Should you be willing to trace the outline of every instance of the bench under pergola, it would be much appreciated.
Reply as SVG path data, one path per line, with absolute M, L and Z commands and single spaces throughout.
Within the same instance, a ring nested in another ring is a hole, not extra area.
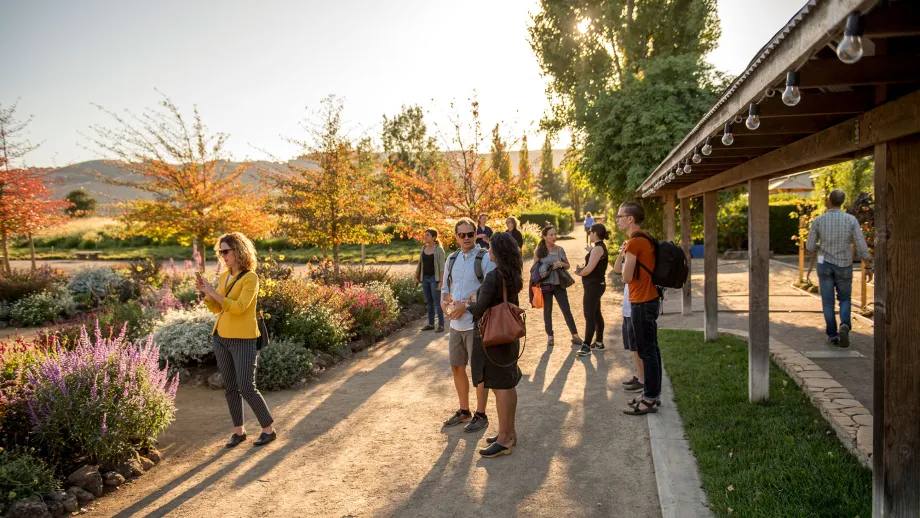
M 675 238 L 675 199 L 680 200 L 681 244 L 690 258 L 690 198 L 704 197 L 704 331 L 707 341 L 718 337 L 717 264 L 717 191 L 746 185 L 749 197 L 749 400 L 762 401 L 769 397 L 769 181 L 774 178 L 871 155 L 875 158 L 875 279 L 874 346 L 873 517 L 920 516 L 920 45 L 920 0 L 812 0 L 769 42 L 720 99 L 640 186 L 639 196 L 663 198 L 666 238 Z M 682 293 L 682 314 L 692 314 L 689 282 Z M 760 127 L 748 130 L 745 120 L 752 112 L 759 116 Z M 797 104 L 794 92 L 782 99 L 787 85 L 799 87 L 801 95 Z M 734 136 L 731 145 L 721 143 L 726 129 Z M 853 44 L 858 39 L 863 51 L 860 58 Z M 845 38 L 848 42 L 839 57 L 837 48 Z M 708 156 L 701 152 L 707 142 L 712 146 Z

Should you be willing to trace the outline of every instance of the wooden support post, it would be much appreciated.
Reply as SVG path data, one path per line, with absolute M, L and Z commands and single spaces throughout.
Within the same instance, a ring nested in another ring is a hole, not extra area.
M 673 242 L 675 239 L 675 198 L 673 194 L 669 194 L 665 196 L 664 205 L 664 219 L 665 241 Z
M 805 240 L 801 236 L 801 232 L 798 240 L 799 256 L 799 282 L 802 283 L 805 277 Z
M 718 193 L 714 191 L 704 192 L 704 324 L 704 337 L 706 341 L 715 341 L 718 337 L 718 288 L 717 284 L 718 264 L 718 222 L 717 218 L 718 210 Z
M 769 350 L 769 193 L 767 177 L 749 181 L 748 187 L 749 201 L 748 216 L 749 274 L 749 397 L 751 402 L 758 402 L 767 400 L 769 396 L 769 373 L 770 369 Z
M 860 300 L 860 308 L 865 309 L 868 303 L 867 296 L 867 289 L 866 266 L 864 259 L 861 263 L 861 279 L 860 283 L 861 287 Z
M 920 348 L 916 347 L 916 337 L 920 335 L 920 323 L 915 298 L 920 289 L 920 262 L 916 261 L 915 252 L 920 244 L 920 207 L 915 200 L 920 187 L 920 134 L 916 134 L 875 146 L 876 239 L 875 254 L 874 360 L 873 461 L 873 517 L 900 517 L 915 516 L 920 506 L 920 422 L 920 377 L 917 372 L 920 361 Z
M 691 244 L 691 221 L 690 198 L 684 198 L 680 200 L 680 218 L 681 246 L 686 256 L 691 273 L 688 273 L 688 277 L 682 290 L 682 315 L 688 316 L 692 314 L 692 310 L 691 277 L 692 279 L 691 254 L 690 250 Z

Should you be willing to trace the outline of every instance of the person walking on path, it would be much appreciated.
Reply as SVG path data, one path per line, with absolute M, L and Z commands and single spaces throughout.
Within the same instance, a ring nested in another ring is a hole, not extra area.
M 437 333 L 444 332 L 444 313 L 439 302 L 443 272 L 443 266 L 445 262 L 445 252 L 438 237 L 438 233 L 436 229 L 431 228 L 426 230 L 423 236 L 424 244 L 421 249 L 419 261 L 416 270 L 416 283 L 421 284 L 428 311 L 428 324 L 422 328 L 423 332 L 435 329 L 434 322 L 435 312 L 437 312 L 438 322 Z
M 254 270 L 258 263 L 255 247 L 246 236 L 238 232 L 221 235 L 215 248 L 216 255 L 227 269 L 219 276 L 217 290 L 199 275 L 196 281 L 196 288 L 205 295 L 205 304 L 211 312 L 218 315 L 212 331 L 212 342 L 219 370 L 225 384 L 225 394 L 235 430 L 225 447 L 232 448 L 245 441 L 247 436 L 243 426 L 243 398 L 248 403 L 262 426 L 262 432 L 254 444 L 259 447 L 276 440 L 272 414 L 255 384 L 256 359 L 258 355 L 257 344 L 260 333 L 256 315 L 257 298 L 259 290 L 259 279 Z
M 622 274 L 624 281 L 628 283 L 629 289 L 628 297 L 637 350 L 642 362 L 644 374 L 644 385 L 643 394 L 630 401 L 629 407 L 623 412 L 630 415 L 640 415 L 656 412 L 660 404 L 662 366 L 657 334 L 657 320 L 660 310 L 660 295 L 649 272 L 654 271 L 656 261 L 655 250 L 651 237 L 641 229 L 640 225 L 644 220 L 644 211 L 641 205 L 635 202 L 626 202 L 619 207 L 616 220 L 619 229 L 627 234 L 629 238 L 614 264 L 614 272 Z
M 591 354 L 592 350 L 604 350 L 605 346 L 603 342 L 604 330 L 605 325 L 601 309 L 601 298 L 606 290 L 606 273 L 609 259 L 604 240 L 609 237 L 609 233 L 603 224 L 595 224 L 590 228 L 589 237 L 594 246 L 585 258 L 586 267 L 575 270 L 576 274 L 582 277 L 584 288 L 583 307 L 586 324 L 585 337 L 580 349 L 575 354 L 579 356 L 586 356 Z
M 557 237 L 556 229 L 551 224 L 547 223 L 541 232 L 542 238 L 535 250 L 534 261 L 540 263 L 541 282 L 544 299 L 543 314 L 548 347 L 554 346 L 554 336 L 552 319 L 553 307 L 552 299 L 555 298 L 563 315 L 568 328 L 572 335 L 572 344 L 581 347 L 584 343 L 578 334 L 576 325 L 572 314 L 567 292 L 567 286 L 563 284 L 566 277 L 571 280 L 571 276 L 566 272 L 570 267 L 565 251 L 562 247 L 556 245 Z
M 851 328 L 851 300 L 853 269 L 853 256 L 851 245 L 855 245 L 859 256 L 866 261 L 867 281 L 872 279 L 871 255 L 859 223 L 855 217 L 842 211 L 841 207 L 845 199 L 845 193 L 840 190 L 833 190 L 828 197 L 828 210 L 813 221 L 806 244 L 806 250 L 811 253 L 818 252 L 817 271 L 828 340 L 830 344 L 845 348 L 849 347 L 849 335 Z M 835 291 L 839 302 L 841 324 L 838 330 L 835 315 L 834 299 Z
M 476 234 L 475 224 L 468 218 L 464 218 L 455 223 L 455 234 L 461 249 L 448 256 L 442 280 L 441 301 L 442 308 L 451 320 L 448 346 L 451 369 L 460 405 L 459 410 L 444 422 L 444 426 L 453 426 L 463 422 L 470 421 L 463 429 L 468 432 L 478 431 L 488 426 L 488 419 L 486 414 L 487 392 L 482 382 L 475 384 L 477 404 L 475 415 L 471 414 L 469 404 L 469 379 L 466 373 L 466 367 L 470 360 L 474 345 L 473 341 L 475 333 L 472 314 L 468 310 L 470 300 L 479 289 L 485 277 L 495 266 L 491 260 L 487 251 L 475 245 L 473 239 Z
M 523 287 L 522 273 L 523 263 L 519 248 L 509 233 L 501 232 L 494 234 L 491 243 L 490 254 L 497 267 L 486 275 L 474 305 L 470 308 L 476 327 L 474 333 L 474 343 L 471 361 L 471 374 L 474 385 L 482 384 L 486 390 L 492 389 L 495 394 L 499 425 L 498 435 L 486 439 L 488 447 L 479 451 L 482 456 L 488 458 L 511 454 L 512 448 L 517 442 L 515 419 L 517 400 L 516 388 L 523 374 L 517 364 L 520 351 L 520 340 L 491 346 L 485 350 L 479 328 L 481 319 L 487 309 L 500 305 L 506 300 L 513 305 L 519 305 L 519 293 Z
M 586 244 L 589 249 L 593 244 L 591 240 L 591 228 L 596 222 L 591 213 L 586 211 L 584 222 L 584 226 L 586 234 Z
M 480 214 L 478 219 L 479 223 L 478 227 L 476 229 L 476 245 L 484 249 L 489 249 L 491 236 L 493 235 L 493 230 L 487 225 L 488 221 L 488 214 Z
M 524 243 L 523 236 L 519 229 L 519 222 L 517 218 L 513 216 L 509 216 L 505 221 L 506 225 L 506 229 L 517 245 L 519 249 L 523 250 Z

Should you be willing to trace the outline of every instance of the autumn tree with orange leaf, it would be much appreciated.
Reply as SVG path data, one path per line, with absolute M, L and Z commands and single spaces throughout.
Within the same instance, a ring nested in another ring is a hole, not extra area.
M 165 96 L 156 109 L 146 109 L 141 115 L 128 113 L 122 116 L 97 106 L 114 120 L 113 127 L 92 126 L 89 138 L 96 146 L 110 155 L 110 159 L 137 179 L 121 180 L 98 175 L 105 182 L 134 188 L 152 195 L 152 199 L 135 199 L 120 204 L 126 210 L 120 217 L 126 224 L 129 232 L 140 233 L 157 240 L 175 238 L 185 246 L 195 241 L 201 254 L 201 272 L 205 269 L 207 241 L 229 231 L 240 231 L 254 238 L 266 234 L 271 228 L 270 216 L 263 210 L 266 201 L 257 186 L 242 181 L 248 167 L 231 165 L 225 147 L 228 135 L 224 133 L 209 133 L 195 105 L 191 122 L 187 121 L 170 99 Z
M 322 100 L 321 107 L 313 119 L 304 123 L 309 135 L 306 141 L 288 140 L 304 149 L 300 160 L 289 162 L 285 171 L 270 171 L 266 173 L 280 192 L 276 204 L 276 212 L 280 216 L 279 229 L 296 245 L 308 244 L 332 250 L 334 271 L 339 272 L 339 251 L 342 244 L 362 244 L 387 243 L 392 238 L 380 229 L 380 225 L 387 222 L 391 199 L 387 197 L 384 179 L 379 172 L 379 164 L 369 139 L 352 140 L 343 127 L 342 116 L 344 105 L 341 99 L 331 96 Z
M 423 174 L 418 171 L 393 165 L 386 170 L 394 189 L 394 198 L 400 202 L 400 228 L 408 235 L 419 238 L 426 227 L 434 227 L 448 236 L 452 235 L 453 222 L 462 217 L 468 217 L 476 221 L 479 214 L 486 213 L 495 218 L 503 218 L 513 212 L 528 196 L 520 182 L 502 178 L 501 171 L 494 168 L 490 157 L 480 153 L 480 144 L 483 140 L 478 102 L 475 98 L 470 100 L 470 118 L 461 116 L 455 103 L 451 103 L 450 121 L 453 131 L 449 138 L 450 151 L 444 153 L 446 163 Z

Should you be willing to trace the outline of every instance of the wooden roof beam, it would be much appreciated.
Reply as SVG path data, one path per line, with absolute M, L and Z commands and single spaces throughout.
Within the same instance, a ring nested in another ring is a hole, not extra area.
M 876 144 L 920 132 L 920 91 L 916 91 L 897 100 L 886 103 L 856 117 L 809 136 L 784 147 L 755 158 L 738 166 L 679 190 L 678 197 L 683 198 L 697 196 L 709 191 L 721 190 L 757 178 L 773 175 L 780 172 L 788 174 L 796 170 L 808 170 L 818 163 L 847 155 L 863 153 Z
M 732 128 L 735 138 L 743 136 L 784 135 L 791 134 L 805 136 L 822 130 L 838 122 L 847 116 L 835 116 L 826 115 L 822 116 L 802 117 L 775 117 L 768 120 L 763 120 L 759 128 L 753 131 L 747 129 L 744 123 L 734 124 Z M 714 138 L 714 149 L 722 145 L 720 141 L 722 130 L 718 132 L 719 139 Z
M 865 23 L 864 36 L 873 39 L 877 39 L 920 35 L 920 3 L 908 1 L 898 1 L 873 9 Z
M 784 105 L 779 94 L 771 98 L 765 98 L 760 104 L 760 119 L 779 117 L 793 117 L 825 115 L 858 114 L 874 107 L 874 93 L 869 91 L 858 91 L 834 93 L 823 93 L 813 90 L 808 90 L 802 93 L 802 98 L 798 105 L 792 107 Z
M 915 82 L 920 81 L 920 66 L 916 66 L 920 57 L 911 55 L 903 56 L 871 56 L 863 57 L 857 64 L 849 65 L 842 62 L 838 59 L 811 60 L 800 70 L 800 88 L 808 88 L 851 86 Z

